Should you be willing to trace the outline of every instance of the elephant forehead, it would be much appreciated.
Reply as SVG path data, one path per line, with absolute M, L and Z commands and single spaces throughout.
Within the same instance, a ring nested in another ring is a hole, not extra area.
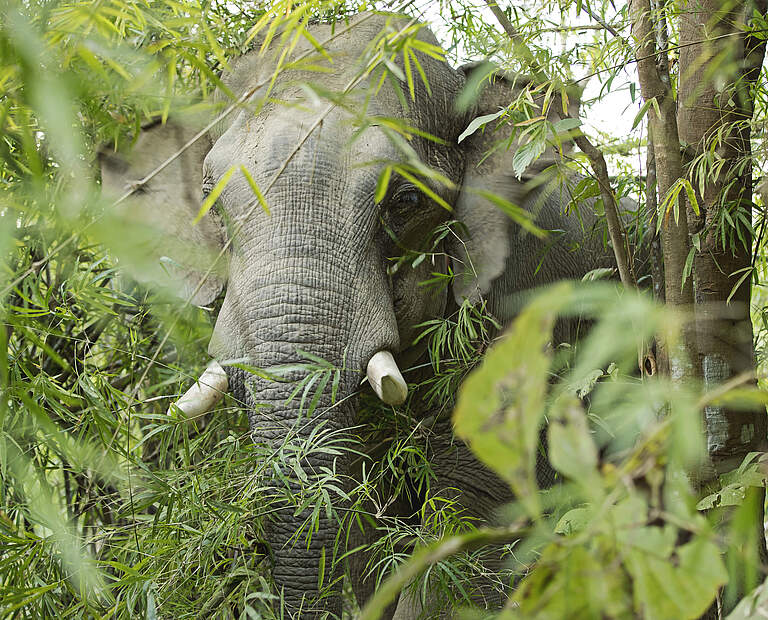
M 208 190 L 226 176 L 230 179 L 223 195 L 225 199 L 234 192 L 234 198 L 243 191 L 252 192 L 249 180 L 242 174 L 230 173 L 233 167 L 239 173 L 243 167 L 267 197 L 281 188 L 299 186 L 305 191 L 310 188 L 317 195 L 329 200 L 359 197 L 374 191 L 378 176 L 383 167 L 403 157 L 381 129 L 373 124 L 360 131 L 351 117 L 341 110 L 333 110 L 321 115 L 313 114 L 302 106 L 292 107 L 274 107 L 255 116 L 243 112 L 227 131 L 214 145 L 204 161 L 204 182 Z M 323 196 L 324 190 L 332 193 Z

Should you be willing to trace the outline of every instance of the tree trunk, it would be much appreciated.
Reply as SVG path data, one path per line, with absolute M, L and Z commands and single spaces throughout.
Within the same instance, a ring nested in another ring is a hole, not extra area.
M 657 193 L 657 177 L 654 151 L 653 138 L 649 127 L 647 142 L 647 162 L 646 167 L 647 171 L 645 191 L 646 199 L 646 210 L 649 226 L 655 228 L 657 224 L 657 212 L 658 206 Z M 652 280 L 652 290 L 654 299 L 661 303 L 665 302 L 664 291 L 665 284 L 663 256 L 660 236 L 652 231 L 652 237 L 650 243 L 650 269 Z
M 697 317 L 698 362 L 705 387 L 712 387 L 740 374 L 754 372 L 754 357 L 750 311 L 752 238 L 749 226 L 752 218 L 752 170 L 750 122 L 753 109 L 751 87 L 759 74 L 766 43 L 744 36 L 742 29 L 754 7 L 765 13 L 765 0 L 760 0 L 760 6 L 731 0 L 697 0 L 696 10 L 684 11 L 680 17 L 680 65 L 678 122 L 681 141 L 685 145 L 692 183 L 699 189 L 700 215 L 696 216 L 689 207 L 690 226 L 698 240 L 694 263 Z M 715 473 L 736 467 L 748 452 L 760 448 L 766 436 L 765 412 L 729 410 L 710 405 L 705 410 L 708 450 Z M 737 227 L 727 223 L 726 212 Z
M 648 109 L 650 132 L 653 138 L 658 194 L 663 199 L 683 175 L 683 170 L 676 116 L 676 103 L 672 92 L 665 50 L 658 54 L 656 42 L 659 32 L 664 32 L 666 28 L 659 16 L 652 13 L 650 0 L 631 0 L 630 11 L 641 90 L 645 101 L 654 103 Z M 675 207 L 660 215 L 662 245 L 664 257 L 665 298 L 667 304 L 689 312 L 693 310 L 693 288 L 691 278 L 683 278 L 690 245 L 687 218 L 682 191 Z M 689 381 L 697 376 L 695 361 L 697 355 L 695 325 L 692 321 L 684 321 L 683 331 L 674 348 L 663 342 L 665 353 L 660 356 L 662 370 L 668 369 L 673 379 L 683 382 Z
M 680 16 L 680 60 L 678 122 L 681 141 L 685 146 L 689 177 L 697 189 L 700 212 L 697 217 L 689 206 L 688 213 L 696 242 L 693 269 L 695 284 L 698 363 L 706 390 L 739 375 L 753 377 L 755 363 L 750 309 L 752 261 L 752 242 L 751 229 L 753 200 L 751 136 L 750 125 L 753 112 L 753 86 L 760 73 L 765 52 L 765 42 L 744 35 L 743 28 L 755 8 L 765 14 L 767 1 L 739 2 L 732 0 L 697 0 L 696 10 L 683 11 Z M 709 405 L 705 411 L 710 477 L 737 467 L 750 451 L 765 450 L 766 420 L 764 407 L 747 411 Z M 755 488 L 756 501 L 748 503 L 754 512 L 756 555 L 747 550 L 746 563 L 764 564 L 767 556 L 763 529 L 764 509 L 764 491 Z M 736 576 L 729 598 L 731 603 L 742 594 L 739 589 L 755 585 L 742 582 L 749 570 Z

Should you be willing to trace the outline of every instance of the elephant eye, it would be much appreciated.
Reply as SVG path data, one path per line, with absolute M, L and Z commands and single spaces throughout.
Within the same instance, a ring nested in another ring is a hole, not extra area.
M 414 188 L 408 188 L 396 193 L 393 197 L 392 202 L 394 207 L 416 207 L 421 201 L 422 197 L 421 192 Z

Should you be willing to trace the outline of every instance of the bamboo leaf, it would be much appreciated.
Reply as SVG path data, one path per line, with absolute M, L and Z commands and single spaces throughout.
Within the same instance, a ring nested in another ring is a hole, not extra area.
M 746 279 L 753 275 L 754 271 L 754 266 L 750 266 L 739 270 L 743 272 L 731 290 L 726 300 L 726 304 L 730 303 L 733 297 L 739 289 Z M 735 275 L 740 272 L 738 271 L 731 275 L 731 276 Z
M 388 166 L 383 169 L 378 178 L 374 198 L 374 203 L 380 203 L 384 198 L 388 188 L 393 166 Z
M 412 49 L 409 49 L 408 52 L 418 72 L 422 82 L 427 92 L 428 97 L 432 95 L 432 91 L 428 80 L 425 72 L 415 53 Z
M 689 180 L 684 178 L 683 181 L 689 202 L 694 212 L 698 216 L 700 216 L 700 211 L 698 202 L 696 198 L 695 192 Z
M 498 112 L 492 113 L 474 118 L 463 132 L 458 136 L 458 143 L 461 143 L 465 139 L 490 122 L 502 116 L 506 112 L 506 108 L 501 108 Z
M 232 165 L 224 174 L 207 196 L 192 223 L 194 225 L 198 223 L 207 213 L 215 203 L 218 198 L 228 183 L 234 172 L 236 167 Z
M 681 289 L 683 289 L 687 280 L 690 276 L 692 271 L 695 254 L 696 251 L 694 247 L 691 247 L 686 258 L 686 259 L 682 276 Z
M 411 99 L 413 102 L 415 99 L 415 89 L 413 77 L 411 69 L 410 59 L 410 55 L 409 53 L 410 49 L 406 46 L 402 50 L 403 56 L 404 70 Z
M 658 116 L 658 104 L 655 97 L 646 100 L 640 108 L 634 119 L 632 124 L 631 129 L 634 130 L 644 117 L 647 113 L 650 107 L 653 106 Z
M 240 169 L 247 181 L 262 208 L 267 215 L 270 216 L 271 212 L 268 206 L 265 198 L 259 187 L 247 169 L 241 164 Z
M 438 204 L 448 211 L 452 211 L 453 209 L 450 205 L 423 182 L 412 174 L 401 167 L 398 167 L 398 173 L 417 187 L 421 191 L 428 196 Z
M 483 197 L 492 203 L 506 214 L 516 223 L 528 232 L 539 238 L 544 238 L 548 235 L 545 231 L 535 225 L 533 217 L 529 212 L 491 191 L 470 187 L 465 190 Z
M 546 120 L 546 116 L 540 115 L 514 124 L 517 127 L 526 127 Z M 575 119 L 561 119 L 564 120 L 577 120 Z

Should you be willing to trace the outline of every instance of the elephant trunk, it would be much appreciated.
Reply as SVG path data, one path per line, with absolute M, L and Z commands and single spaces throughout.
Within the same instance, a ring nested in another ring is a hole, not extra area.
M 334 544 L 339 526 L 334 510 L 343 500 L 333 493 L 324 496 L 316 492 L 329 477 L 336 487 L 349 487 L 344 475 L 348 468 L 348 459 L 337 443 L 331 451 L 326 440 L 339 438 L 344 426 L 340 420 L 350 420 L 352 413 L 344 404 L 333 407 L 334 416 L 326 413 L 332 404 L 328 395 L 322 395 L 310 418 L 307 409 L 311 396 L 306 399 L 304 411 L 300 412 L 290 404 L 285 405 L 295 384 L 289 384 L 283 392 L 272 392 L 270 402 L 253 386 L 254 399 L 260 405 L 251 424 L 256 442 L 265 441 L 272 454 L 274 501 L 268 502 L 268 516 L 263 529 L 272 553 L 274 582 L 285 602 L 286 610 L 297 617 L 313 618 L 325 610 L 340 614 L 341 600 L 335 588 L 328 588 L 322 601 L 318 597 L 341 572 L 340 565 L 336 565 Z M 297 513 L 297 508 L 305 499 L 309 507 Z M 310 437 L 319 424 L 323 425 L 321 431 Z M 320 503 L 320 511 L 313 510 Z M 341 556 L 341 550 L 335 554 Z
M 335 496 L 322 481 L 327 479 L 338 489 L 348 488 L 349 461 L 342 445 L 344 430 L 356 424 L 354 396 L 369 360 L 381 349 L 396 349 L 399 343 L 393 308 L 382 304 L 381 295 L 361 295 L 360 272 L 369 272 L 365 281 L 380 292 L 388 284 L 373 271 L 345 256 L 317 252 L 315 243 L 294 243 L 290 265 L 256 265 L 232 274 L 210 349 L 216 358 L 244 357 L 267 372 L 263 377 L 232 366 L 227 369 L 231 394 L 247 407 L 254 439 L 271 450 L 275 503 L 269 503 L 265 535 L 273 554 L 275 583 L 291 613 L 303 618 L 313 618 L 327 611 L 340 613 L 341 601 L 338 582 L 332 584 L 342 571 L 336 560 L 345 550 L 335 547 L 339 525 L 327 498 L 336 506 L 344 501 L 338 492 Z M 329 362 L 328 368 L 317 363 L 309 372 L 296 366 L 315 357 Z M 269 375 L 277 374 L 288 364 L 291 372 L 274 381 Z M 391 393 L 391 368 L 384 384 Z M 272 255 L 289 254 L 289 250 L 272 249 Z M 296 511 L 304 501 L 309 508 Z
M 264 533 L 272 553 L 274 583 L 285 603 L 287 611 L 295 617 L 312 618 L 325 611 L 340 613 L 341 600 L 338 592 L 330 587 L 323 600 L 319 600 L 320 593 L 340 574 L 340 566 L 334 566 L 334 543 L 339 526 L 333 509 L 343 500 L 337 495 L 324 496 L 316 492 L 328 477 L 339 488 L 349 487 L 345 475 L 348 469 L 346 455 L 337 442 L 343 441 L 343 429 L 352 426 L 354 413 L 350 400 L 335 404 L 330 397 L 332 378 L 315 400 L 320 378 L 302 399 L 303 388 L 291 398 L 301 380 L 307 380 L 307 374 L 301 371 L 282 376 L 283 382 L 275 382 L 235 369 L 231 376 L 235 397 L 247 404 L 253 438 L 269 450 L 271 486 L 273 490 L 268 492 Z M 339 399 L 351 394 L 360 382 L 352 379 L 349 372 L 341 372 L 338 389 Z M 321 352 L 302 343 L 293 345 L 319 357 Z M 325 504 L 330 499 L 331 507 L 322 506 L 317 513 L 313 509 L 318 503 Z M 297 507 L 305 500 L 309 507 L 297 513 Z M 328 439 L 334 440 L 334 450 L 329 450 Z

